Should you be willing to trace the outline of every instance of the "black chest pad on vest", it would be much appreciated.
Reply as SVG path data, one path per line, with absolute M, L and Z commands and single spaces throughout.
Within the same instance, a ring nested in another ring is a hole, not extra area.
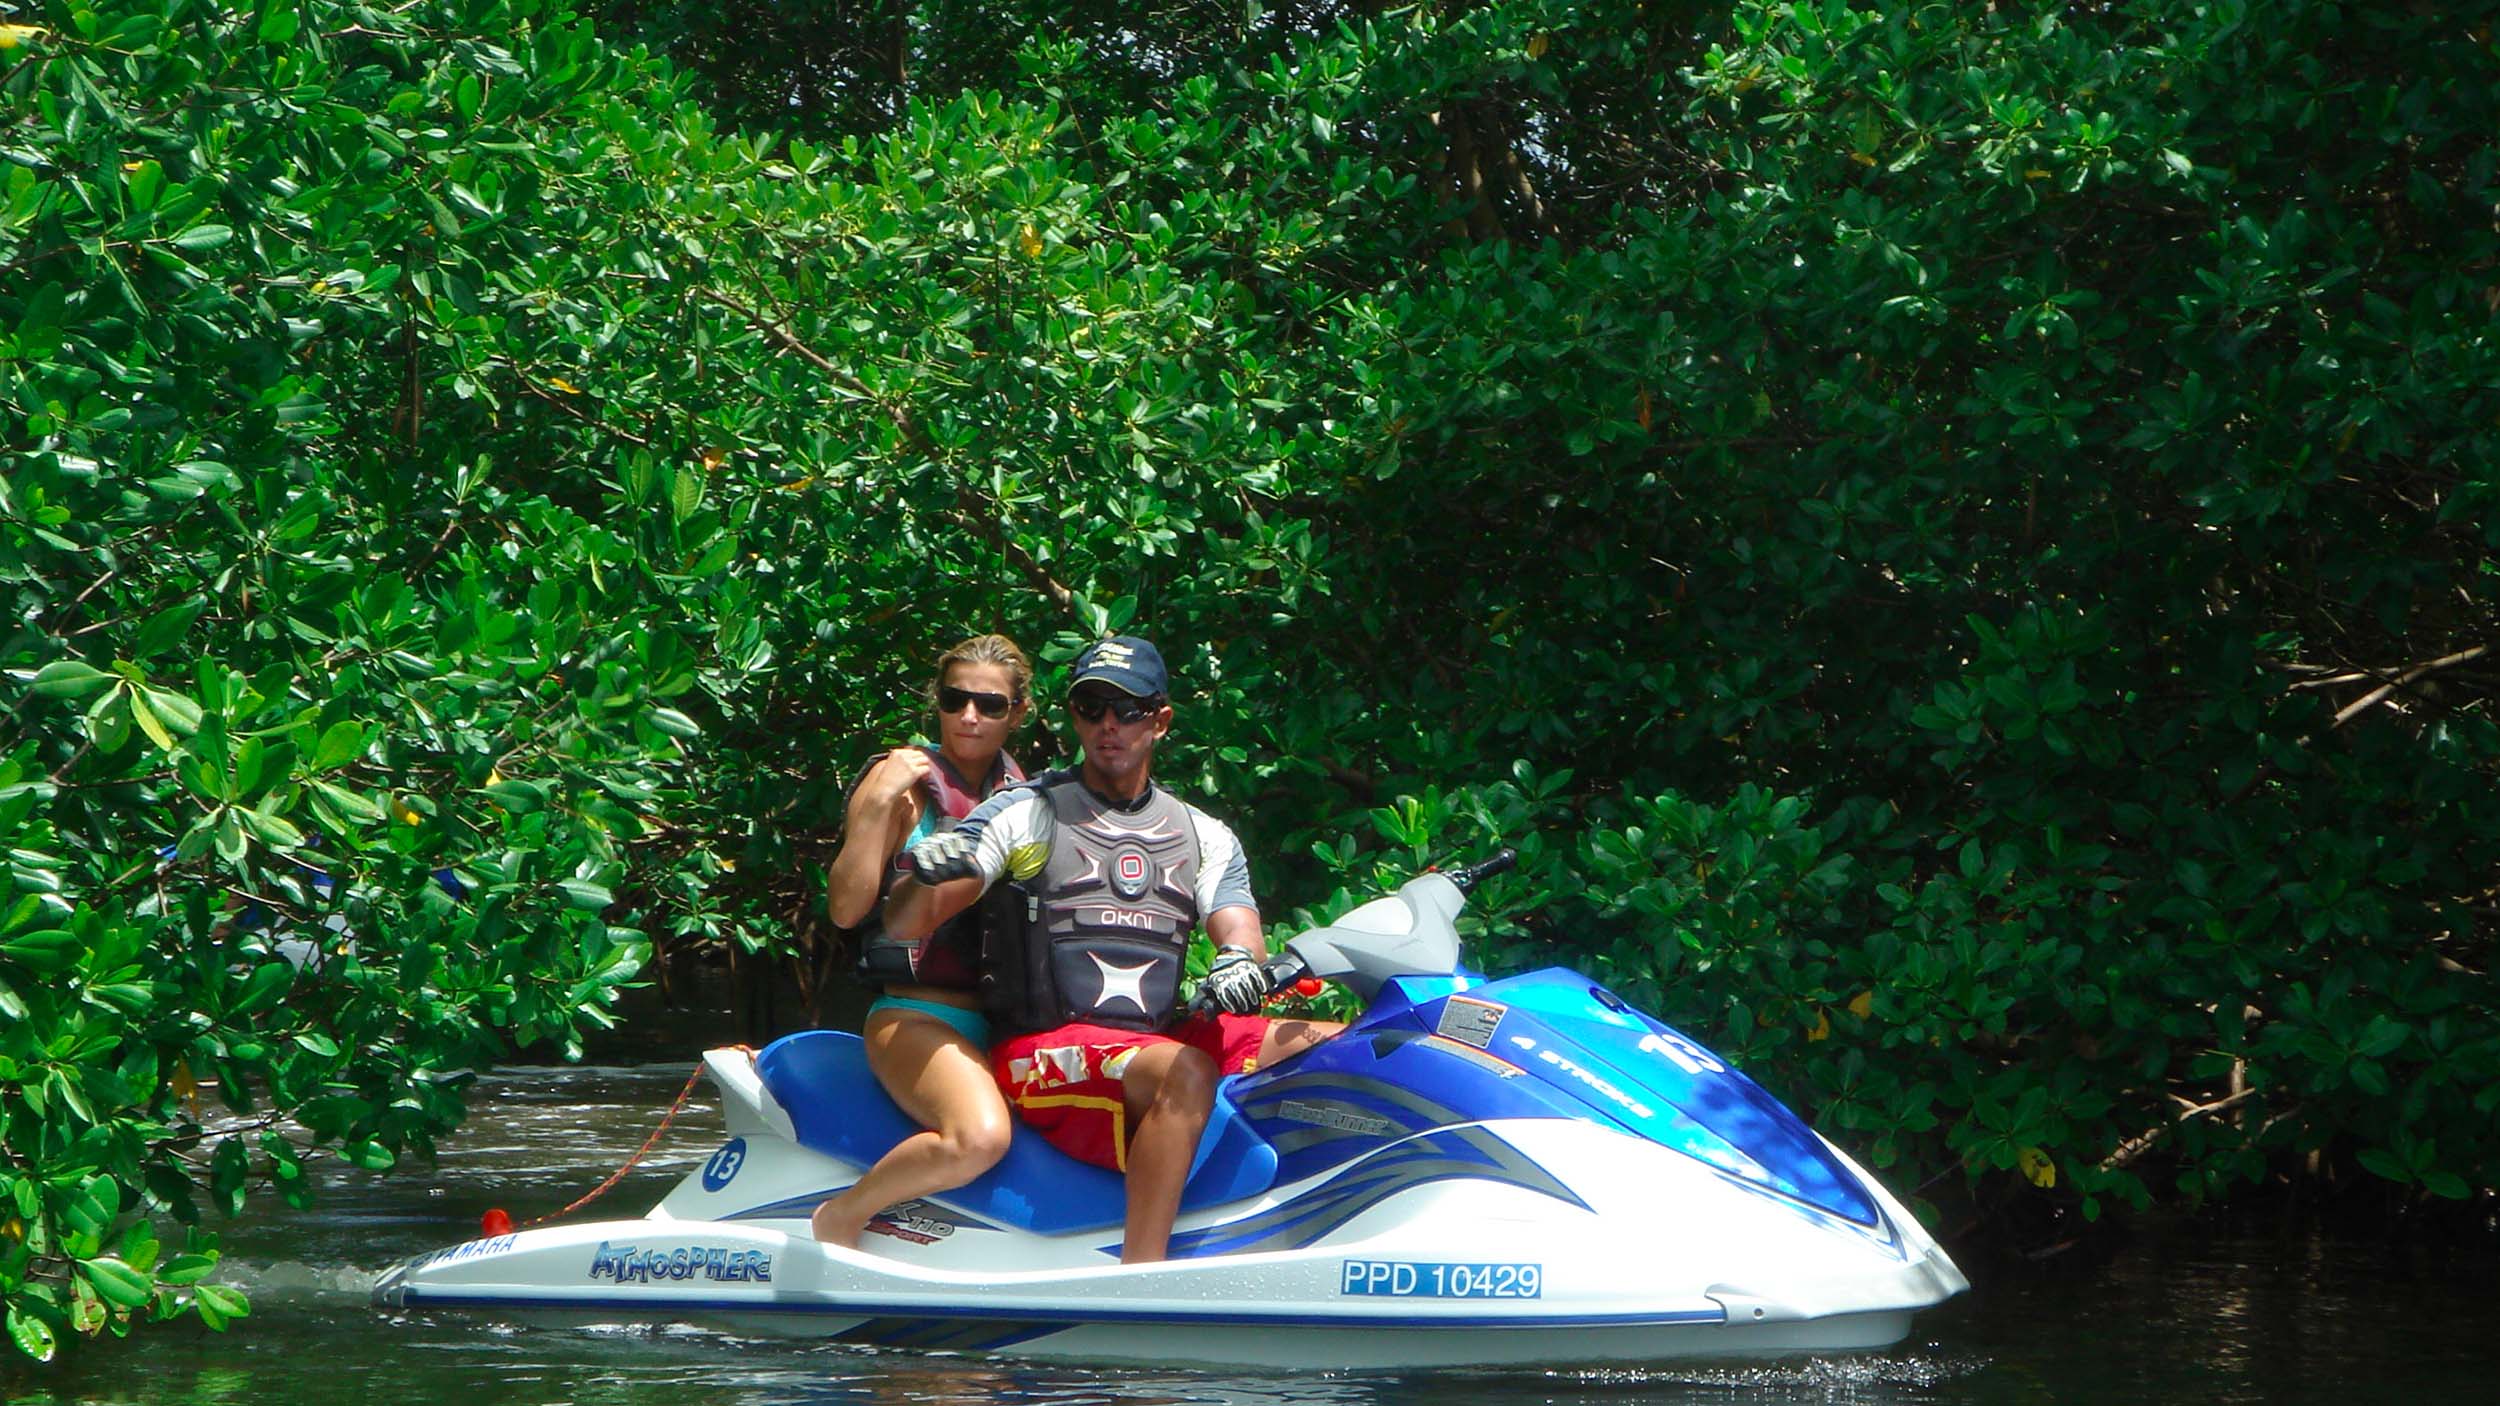
M 1134 1029 L 1157 1029 L 1168 1023 L 1174 1009 L 1190 932 L 1199 919 L 1195 891 L 1200 860 L 1196 835 L 1186 805 L 1158 787 L 1136 812 L 1113 811 L 1079 784 L 1048 788 L 1057 830 L 1051 853 L 1039 878 L 1039 941 L 1034 944 L 1057 1004 L 1056 1021 L 1081 1021 Z

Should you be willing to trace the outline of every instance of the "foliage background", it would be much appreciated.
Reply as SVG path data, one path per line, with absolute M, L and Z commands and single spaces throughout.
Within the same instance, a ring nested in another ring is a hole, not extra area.
M 1482 963 L 1573 962 L 1728 1054 L 1965 1233 L 2021 1243 L 2068 1216 L 2287 1185 L 2369 1205 L 2488 1197 L 2500 1178 L 2492 639 L 2500 72 L 2482 12 L 2309 3 L 1907 6 L 1628 3 L 1230 6 L 608 4 L 592 21 L 557 0 L 46 2 L 0 16 L 0 589 L 9 601 L 0 822 L 14 885 L 0 930 L 0 1286 L 20 1350 L 181 1313 L 221 1326 L 247 1307 L 214 1279 L 213 1213 L 298 1194 L 306 1156 L 389 1166 L 458 1120 L 464 1073 L 528 1045 L 575 1049 L 661 949 L 800 956 L 809 999 L 832 967 L 812 923 L 844 775 L 913 724 L 911 690 L 952 638 L 1002 627 L 1062 663 L 1086 637 L 1127 625 L 1162 641 L 1184 685 L 1169 781 L 1211 795 L 1253 844 L 1272 915 L 1328 913 L 1423 863 L 1514 842 L 1528 858 L 1477 910 Z

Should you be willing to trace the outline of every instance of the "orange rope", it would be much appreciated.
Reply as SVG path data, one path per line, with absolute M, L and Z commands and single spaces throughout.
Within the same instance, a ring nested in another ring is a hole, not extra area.
M 526 1229 L 568 1215 L 586 1205 L 609 1190 L 642 1160 L 660 1140 L 691 1095 L 704 1072 L 704 1065 L 699 1060 L 676 1099 L 657 1127 L 638 1151 L 597 1187 L 560 1210 L 522 1223 L 521 1228 Z

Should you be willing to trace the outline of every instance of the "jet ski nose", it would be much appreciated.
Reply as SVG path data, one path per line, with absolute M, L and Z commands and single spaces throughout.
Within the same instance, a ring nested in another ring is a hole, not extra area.
M 375 1281 L 371 1291 L 371 1304 L 380 1308 L 398 1308 L 404 1306 L 405 1284 L 408 1266 L 403 1262 L 383 1272 Z

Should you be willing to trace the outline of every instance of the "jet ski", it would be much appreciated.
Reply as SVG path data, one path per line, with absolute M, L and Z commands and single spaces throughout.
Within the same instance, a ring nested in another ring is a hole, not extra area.
M 1952 1260 L 1891 1194 L 1769 1094 L 1693 1040 L 1566 968 L 1491 979 L 1461 966 L 1455 921 L 1470 885 L 1513 859 L 1506 850 L 1476 868 L 1428 874 L 1288 943 L 1271 974 L 1342 982 L 1367 1008 L 1342 1034 L 1272 1066 L 1225 1079 L 1190 1175 L 1166 1263 L 1121 1265 L 1124 1182 L 1019 1130 L 1001 1164 L 961 1190 L 896 1206 L 873 1223 L 859 1252 L 814 1241 L 808 1215 L 917 1127 L 881 1093 L 855 1035 L 820 1030 L 703 1057 L 721 1096 L 726 1140 L 645 1216 L 492 1235 L 411 1258 L 379 1276 L 375 1304 L 403 1310 L 467 1310 L 556 1322 L 682 1321 L 744 1335 L 792 1335 L 887 1347 L 1069 1359 L 1337 1369 L 1619 1363 L 1878 1348 L 1905 1337 L 1915 1313 L 1968 1287 Z

